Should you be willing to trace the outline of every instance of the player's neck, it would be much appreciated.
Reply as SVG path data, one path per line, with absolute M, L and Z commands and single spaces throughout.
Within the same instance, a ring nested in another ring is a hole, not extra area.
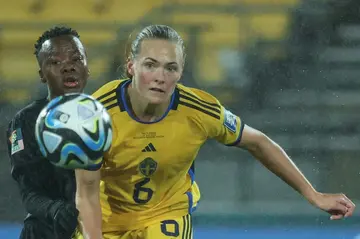
M 136 92 L 133 88 L 129 87 L 127 91 L 127 100 L 131 107 L 132 112 L 139 120 L 147 122 L 153 122 L 159 120 L 165 114 L 167 109 L 170 102 L 166 102 L 162 104 L 151 104 L 145 99 Z
M 48 91 L 47 100 L 50 101 L 57 97 L 62 96 L 64 94 L 69 93 L 83 93 L 83 91 L 73 92 L 65 92 L 63 94 L 54 93 L 52 93 L 49 89 Z
M 52 94 L 49 92 L 47 96 L 47 100 L 50 101 L 53 99 L 57 97 L 57 95 Z
M 51 91 L 48 86 L 48 91 L 47 100 L 50 101 L 58 96 L 56 95 L 58 94 L 56 94 L 52 92 Z

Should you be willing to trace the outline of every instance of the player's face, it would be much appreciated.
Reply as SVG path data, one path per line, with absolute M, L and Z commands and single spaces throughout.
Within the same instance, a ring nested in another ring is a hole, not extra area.
M 67 93 L 78 92 L 82 92 L 86 84 L 89 74 L 85 50 L 82 44 L 78 38 L 71 36 L 61 36 L 59 37 L 53 38 L 44 42 L 39 56 L 40 71 L 39 71 L 42 82 L 47 83 L 51 99 L 52 98 Z
M 165 40 L 159 40 L 155 39 L 153 40 L 144 40 L 141 44 L 140 50 L 134 61 L 128 64 L 128 70 L 133 76 L 133 86 L 138 92 L 141 95 L 151 104 L 160 104 L 168 101 L 174 91 L 175 87 L 181 76 L 183 69 L 183 53 L 181 47 L 175 43 Z

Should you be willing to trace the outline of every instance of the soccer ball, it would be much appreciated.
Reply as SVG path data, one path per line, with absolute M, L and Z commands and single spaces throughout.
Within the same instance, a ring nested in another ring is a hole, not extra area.
M 80 93 L 73 93 L 60 96 L 55 98 L 49 102 L 39 115 L 36 122 L 35 132 L 36 138 L 41 154 L 53 164 L 62 168 L 75 169 L 97 170 L 101 167 L 103 154 L 111 147 L 112 141 L 112 126 L 110 117 L 103 105 L 92 97 L 88 95 Z

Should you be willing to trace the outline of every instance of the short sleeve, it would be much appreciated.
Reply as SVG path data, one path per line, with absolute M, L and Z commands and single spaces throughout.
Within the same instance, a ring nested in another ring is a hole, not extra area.
M 213 138 L 221 143 L 229 146 L 233 146 L 238 144 L 241 140 L 242 133 L 244 124 L 240 117 L 234 114 L 230 111 L 225 108 L 226 107 L 221 106 L 220 119 L 211 118 L 206 121 L 205 129 L 206 129 L 209 138 Z
M 237 145 L 241 141 L 242 133 L 244 127 L 244 123 L 241 118 L 233 113 L 229 110 L 224 107 L 215 97 L 208 93 L 201 90 L 196 89 L 192 89 L 193 97 L 196 97 L 199 107 L 200 107 L 199 103 L 201 103 L 201 109 L 199 108 L 202 113 L 198 113 L 199 120 L 201 123 L 201 127 L 205 134 L 207 138 L 214 139 L 221 143 L 225 145 L 232 146 Z

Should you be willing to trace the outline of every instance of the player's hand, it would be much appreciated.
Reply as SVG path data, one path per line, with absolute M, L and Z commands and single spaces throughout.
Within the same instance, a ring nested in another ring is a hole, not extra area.
M 78 224 L 78 217 L 79 213 L 75 206 L 71 204 L 67 203 L 61 203 L 56 211 L 56 212 L 53 218 L 54 220 L 54 225 L 55 235 L 56 235 L 58 239 L 70 239 L 74 233 L 76 228 Z
M 316 195 L 313 199 L 313 204 L 324 211 L 328 212 L 331 216 L 330 219 L 332 220 L 336 220 L 348 217 L 352 215 L 355 209 L 355 204 L 343 194 L 330 194 L 316 193 Z

